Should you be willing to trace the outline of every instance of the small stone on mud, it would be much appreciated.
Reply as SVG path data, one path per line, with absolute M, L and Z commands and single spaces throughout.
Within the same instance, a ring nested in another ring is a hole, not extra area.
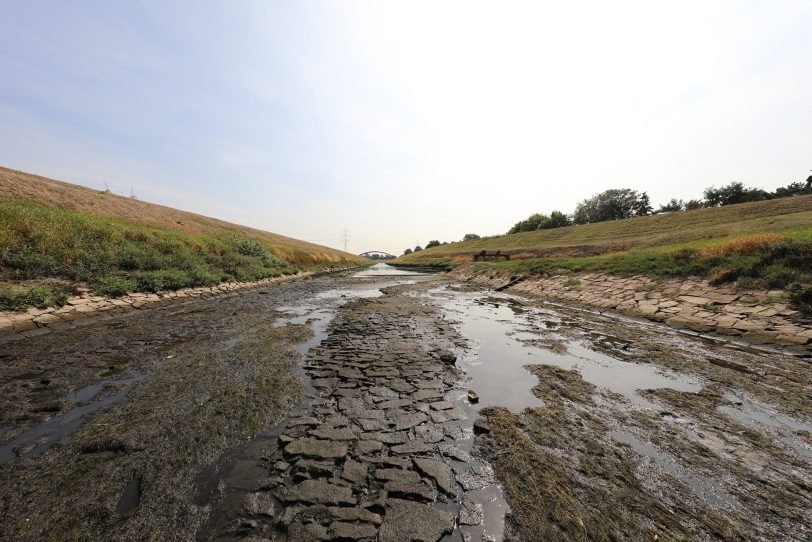
M 470 403 L 475 404 L 479 402 L 479 398 L 478 394 L 474 391 L 472 390 L 468 390 L 467 395 L 468 399 Z
M 457 358 L 456 355 L 449 351 L 443 351 L 438 352 L 438 359 L 444 363 L 452 364 L 455 363 Z

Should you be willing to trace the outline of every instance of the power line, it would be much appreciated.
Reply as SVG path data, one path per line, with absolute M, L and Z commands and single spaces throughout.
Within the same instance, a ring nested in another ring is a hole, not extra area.
M 347 243 L 349 239 L 349 235 L 346 226 L 343 231 L 342 240 L 343 238 L 344 248 L 344 252 L 347 252 Z

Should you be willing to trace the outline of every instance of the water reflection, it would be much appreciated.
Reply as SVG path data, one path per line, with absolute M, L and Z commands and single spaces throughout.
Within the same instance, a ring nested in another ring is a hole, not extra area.
M 462 334 L 473 343 L 473 349 L 462 354 L 462 364 L 471 380 L 471 386 L 480 397 L 479 408 L 491 405 L 504 406 L 516 412 L 528 407 L 542 406 L 542 402 L 531 392 L 537 381 L 524 367 L 531 364 L 554 365 L 563 369 L 578 371 L 585 381 L 622 395 L 632 404 L 645 408 L 656 407 L 636 392 L 642 389 L 671 388 L 679 391 L 696 392 L 701 388 L 699 381 L 686 376 L 667 373 L 652 366 L 626 362 L 589 348 L 585 343 L 565 340 L 566 353 L 557 353 L 545 348 L 535 346 L 529 341 L 540 336 L 558 336 L 555 327 L 571 325 L 549 311 L 526 306 L 517 311 L 509 304 L 489 300 L 482 302 L 482 292 L 449 292 L 443 286 L 429 293 L 437 298 L 446 314 L 457 324 Z M 536 320 L 544 322 L 544 328 L 535 325 Z
M 384 263 L 377 263 L 355 274 L 354 276 L 360 278 L 374 277 L 391 276 L 411 276 L 432 274 L 436 272 L 430 270 L 412 269 L 406 269 L 397 267 Z

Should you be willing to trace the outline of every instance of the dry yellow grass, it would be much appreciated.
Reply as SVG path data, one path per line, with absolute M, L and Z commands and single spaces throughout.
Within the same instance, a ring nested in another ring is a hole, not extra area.
M 139 223 L 160 228 L 195 234 L 224 234 L 244 236 L 263 241 L 274 254 L 290 262 L 303 263 L 308 261 L 333 263 L 348 262 L 363 263 L 365 259 L 334 249 L 284 236 L 160 205 L 103 192 L 11 169 L 0 167 L 0 197 L 34 201 L 49 207 L 66 208 Z
M 491 251 L 499 250 L 515 260 L 542 258 L 576 258 L 606 255 L 644 248 L 692 246 L 721 242 L 740 237 L 810 231 L 812 227 L 812 194 L 757 202 L 648 216 L 492 237 L 448 244 L 420 251 L 400 258 L 399 262 L 410 264 L 441 263 L 454 265 L 471 260 L 471 256 L 482 250 Z

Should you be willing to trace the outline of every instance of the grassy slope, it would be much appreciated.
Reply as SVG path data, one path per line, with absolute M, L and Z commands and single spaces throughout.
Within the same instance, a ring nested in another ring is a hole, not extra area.
M 221 281 L 258 279 L 296 271 L 365 264 L 367 260 L 330 248 L 142 201 L 131 199 L 0 167 L 0 308 L 20 309 L 32 305 L 42 306 L 62 303 L 76 283 L 87 282 L 97 293 L 117 295 L 129 290 L 155 290 L 214 284 Z
M 637 248 L 703 246 L 710 243 L 750 234 L 808 231 L 812 228 L 812 196 L 794 197 L 708 209 L 704 209 L 597 223 L 486 238 L 444 245 L 399 258 L 397 263 L 444 263 L 454 265 L 470 261 L 472 255 L 482 250 L 508 252 L 516 259 L 539 257 L 580 257 L 626 251 Z
M 812 310 L 812 196 L 799 196 L 766 201 L 635 218 L 494 237 L 444 245 L 399 258 L 394 263 L 451 267 L 470 262 L 473 255 L 482 250 L 493 251 L 500 250 L 511 255 L 511 262 L 491 262 L 472 264 L 479 267 L 507 270 L 518 273 L 542 273 L 557 274 L 584 271 L 599 271 L 622 275 L 647 274 L 659 276 L 699 275 L 719 283 L 737 280 L 744 286 L 758 285 L 773 288 L 789 288 L 795 292 L 794 299 L 806 310 Z

